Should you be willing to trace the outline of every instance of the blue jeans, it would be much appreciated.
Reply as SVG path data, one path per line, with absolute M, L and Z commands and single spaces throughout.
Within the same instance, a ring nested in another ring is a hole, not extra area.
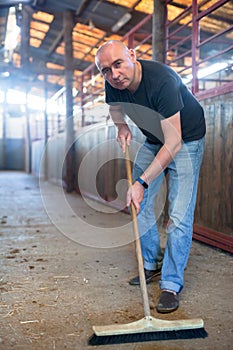
M 176 292 L 180 292 L 183 288 L 184 272 L 189 256 L 192 240 L 194 214 L 198 184 L 199 173 L 204 151 L 204 138 L 197 141 L 183 143 L 182 148 L 168 166 L 166 170 L 150 183 L 149 187 L 145 190 L 143 199 L 138 216 L 138 221 L 143 258 L 144 258 L 144 267 L 149 270 L 153 270 L 162 266 L 160 285 L 161 290 L 166 289 Z M 167 230 L 168 236 L 165 251 L 160 248 L 160 238 L 156 223 L 154 208 L 155 204 L 155 198 L 164 180 L 165 174 L 168 174 L 168 209 L 169 221 Z M 134 181 L 145 170 L 152 161 L 158 152 L 161 146 L 152 144 L 145 142 L 138 151 L 134 164 L 133 173 Z

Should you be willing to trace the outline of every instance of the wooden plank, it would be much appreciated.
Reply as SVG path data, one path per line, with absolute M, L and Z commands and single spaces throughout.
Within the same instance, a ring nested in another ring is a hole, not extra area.
M 213 151 L 213 169 L 212 178 L 210 177 L 211 180 L 213 185 L 213 200 L 211 203 L 213 204 L 213 208 L 211 217 L 211 221 L 216 223 L 217 227 L 219 227 L 221 220 L 220 221 L 221 215 L 220 210 L 221 192 L 220 194 L 221 182 L 221 155 L 222 157 L 221 150 L 221 138 L 220 134 L 221 126 L 221 117 L 220 113 L 221 111 L 220 107 L 220 103 L 215 103 L 215 113 L 214 117 L 215 119 L 214 136 L 213 145 L 212 143 Z
M 224 137 L 225 146 L 224 153 L 224 162 L 223 166 L 225 170 L 224 186 L 225 208 L 225 223 L 226 227 L 227 227 L 233 231 L 233 175 L 232 177 L 233 171 L 233 151 L 232 153 L 233 147 L 233 104 L 231 101 L 227 101 L 225 105 L 226 109 L 224 119 L 225 120 Z
M 214 123 L 215 105 L 210 104 L 205 108 L 206 114 L 206 119 L 207 129 L 206 136 L 205 151 L 203 160 L 202 175 L 203 173 L 202 182 L 202 195 L 201 202 L 200 206 L 201 206 L 200 210 L 202 214 L 201 217 L 201 222 L 205 222 L 205 225 L 209 226 L 211 222 L 211 216 L 213 203 L 213 192 L 211 188 L 210 189 L 211 184 L 210 180 L 213 176 L 212 171 L 213 171 L 212 167 L 213 161 L 213 150 L 212 146 L 214 142 L 214 130 L 215 126 Z
M 205 237 L 195 234 L 194 233 L 193 238 L 199 241 L 207 244 L 216 248 L 221 249 L 230 253 L 233 253 L 233 247 L 228 247 L 230 246 L 221 243 L 215 242 L 210 238 Z
M 197 240 L 215 247 L 218 248 L 222 249 L 228 252 L 233 253 L 233 237 L 227 235 L 200 225 L 194 224 L 194 229 L 193 238 Z

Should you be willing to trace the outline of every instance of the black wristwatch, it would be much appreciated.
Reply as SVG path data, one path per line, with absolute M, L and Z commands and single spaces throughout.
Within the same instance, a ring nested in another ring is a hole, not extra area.
M 148 188 L 148 184 L 143 180 L 139 177 L 135 180 L 138 182 L 146 189 Z

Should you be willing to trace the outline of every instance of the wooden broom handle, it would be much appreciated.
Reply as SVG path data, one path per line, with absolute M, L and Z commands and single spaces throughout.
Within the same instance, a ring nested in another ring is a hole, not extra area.
M 146 316 L 150 316 L 150 309 L 148 295 L 147 291 L 145 275 L 144 271 L 144 267 L 141 248 L 140 240 L 140 236 L 138 226 L 137 215 L 135 207 L 132 202 L 130 205 L 132 218 L 133 222 L 133 228 L 135 239 L 136 251 L 136 255 L 138 263 L 138 269 L 139 273 L 140 285 L 142 295 L 144 311 L 144 315 Z M 125 159 L 126 163 L 126 167 L 127 177 L 129 185 L 129 188 L 132 184 L 132 175 L 131 168 L 129 151 L 129 147 L 126 145 Z

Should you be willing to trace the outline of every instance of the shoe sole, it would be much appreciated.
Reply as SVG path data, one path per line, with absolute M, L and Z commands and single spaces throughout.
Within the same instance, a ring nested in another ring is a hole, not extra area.
M 176 308 L 166 309 L 160 309 L 156 307 L 157 312 L 163 314 L 170 313 L 175 311 L 179 308 L 179 304 Z

